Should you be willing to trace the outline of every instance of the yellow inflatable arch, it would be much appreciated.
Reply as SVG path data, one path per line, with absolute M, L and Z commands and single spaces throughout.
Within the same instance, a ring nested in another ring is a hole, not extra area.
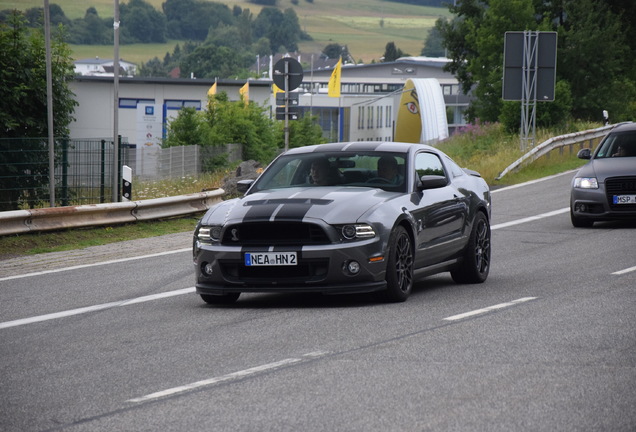
M 408 79 L 403 90 L 398 107 L 395 130 L 395 141 L 404 142 L 433 144 L 448 137 L 448 126 L 444 99 L 440 84 L 436 79 Z

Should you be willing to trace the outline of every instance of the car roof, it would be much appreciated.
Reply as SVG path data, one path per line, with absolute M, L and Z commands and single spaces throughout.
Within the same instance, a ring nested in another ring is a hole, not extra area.
M 615 127 L 611 130 L 611 133 L 617 132 L 632 131 L 636 131 L 636 123 L 634 122 L 628 122 L 624 123 L 620 123 Z
M 432 147 L 424 144 L 396 142 L 384 141 L 359 141 L 355 142 L 347 142 L 320 144 L 290 149 L 286 154 L 295 154 L 319 152 L 358 151 L 399 152 L 404 153 L 418 149 L 437 150 Z

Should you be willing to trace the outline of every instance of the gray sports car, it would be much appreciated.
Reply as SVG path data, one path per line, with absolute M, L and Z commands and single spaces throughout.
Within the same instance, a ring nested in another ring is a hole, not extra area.
M 426 145 L 388 142 L 354 142 L 316 145 L 291 149 L 274 160 L 255 181 L 246 181 L 242 186 L 243 197 L 225 201 L 209 209 L 196 227 L 193 248 L 197 293 L 209 304 L 231 303 L 237 300 L 241 292 L 317 292 L 327 294 L 382 291 L 386 301 L 405 301 L 411 292 L 414 280 L 427 275 L 449 271 L 457 283 L 482 283 L 489 274 L 491 256 L 490 231 L 491 202 L 489 186 L 476 172 L 461 168 L 440 150 Z
M 616 126 L 604 139 L 599 145 L 593 155 L 590 149 L 583 149 L 579 151 L 578 158 L 590 160 L 576 174 L 572 182 L 570 204 L 571 221 L 574 227 L 591 227 L 595 221 L 602 221 L 622 219 L 627 220 L 636 220 L 636 123 L 627 123 Z

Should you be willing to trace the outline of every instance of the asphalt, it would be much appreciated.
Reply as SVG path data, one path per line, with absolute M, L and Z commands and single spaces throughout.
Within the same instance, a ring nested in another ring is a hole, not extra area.
M 105 245 L 88 247 L 69 251 L 45 253 L 0 260 L 0 278 L 9 277 L 27 273 L 53 270 L 96 263 L 159 253 L 174 250 L 192 248 L 192 231 L 187 232 L 178 233 L 154 237 L 118 242 Z

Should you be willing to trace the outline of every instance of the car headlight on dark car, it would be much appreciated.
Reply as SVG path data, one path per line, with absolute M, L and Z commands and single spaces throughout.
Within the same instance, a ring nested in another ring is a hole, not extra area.
M 342 236 L 347 240 L 356 240 L 372 238 L 376 235 L 375 231 L 371 225 L 365 224 L 348 224 L 340 227 Z
M 210 244 L 220 241 L 222 228 L 221 226 L 200 226 L 197 231 L 196 236 L 199 242 L 203 244 Z
M 598 189 L 598 183 L 597 178 L 593 177 L 577 177 L 574 181 L 574 186 L 575 188 L 586 189 Z

